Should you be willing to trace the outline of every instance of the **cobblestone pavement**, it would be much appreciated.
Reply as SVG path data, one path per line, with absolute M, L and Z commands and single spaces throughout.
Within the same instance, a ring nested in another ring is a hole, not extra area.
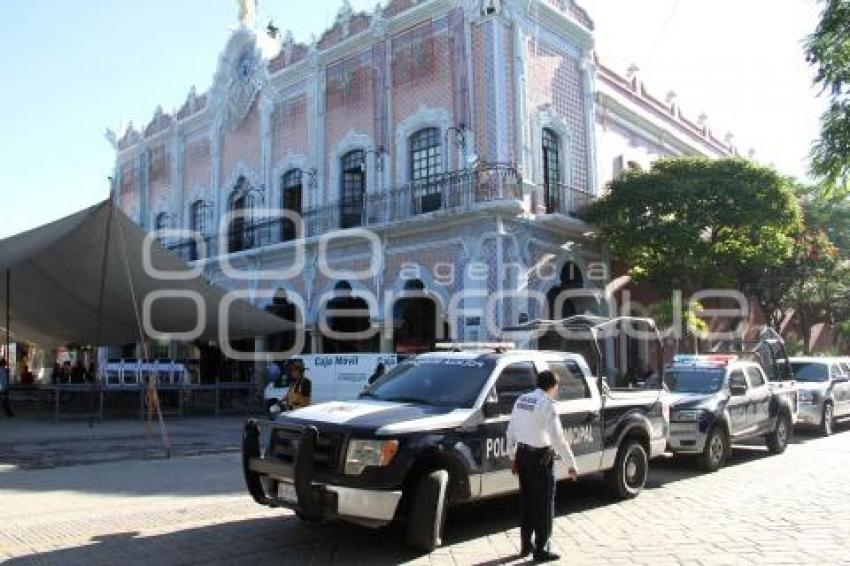
M 511 564 L 518 547 L 515 498 L 507 497 L 451 510 L 445 546 L 428 556 L 415 555 L 400 545 L 400 531 L 395 526 L 376 531 L 338 523 L 315 526 L 302 525 L 289 511 L 267 509 L 254 504 L 243 491 L 239 455 L 229 453 L 158 460 L 137 460 L 38 470 L 7 469 L 0 472 L 0 562 L 11 564 L 245 564 L 372 564 L 410 562 L 426 564 Z M 850 430 L 826 439 L 801 435 L 783 456 L 771 456 L 760 447 L 738 449 L 728 467 L 715 474 L 703 474 L 687 462 L 667 461 L 654 466 L 648 488 L 634 501 L 615 503 L 606 497 L 600 481 L 589 479 L 560 488 L 553 546 L 572 564 L 850 564 L 850 515 L 845 511 L 850 502 Z

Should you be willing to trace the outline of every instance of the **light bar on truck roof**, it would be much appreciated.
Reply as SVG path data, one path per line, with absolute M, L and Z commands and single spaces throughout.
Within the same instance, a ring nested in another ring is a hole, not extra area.
M 731 362 L 739 359 L 738 355 L 730 354 L 710 354 L 706 355 L 686 354 L 678 354 L 673 357 L 672 363 L 687 364 L 693 364 L 702 363 L 718 365 L 727 365 Z
M 486 350 L 503 351 L 515 348 L 515 343 L 511 342 L 439 342 L 434 345 L 436 350 L 458 351 L 471 350 Z

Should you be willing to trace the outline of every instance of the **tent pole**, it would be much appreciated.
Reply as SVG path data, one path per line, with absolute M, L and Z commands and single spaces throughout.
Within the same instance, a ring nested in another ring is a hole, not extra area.
M 111 186 L 110 191 L 110 197 L 108 201 L 108 213 L 104 238 L 99 287 L 97 323 L 98 324 L 97 335 L 97 339 L 92 353 L 94 361 L 95 374 L 91 376 L 92 382 L 91 392 L 92 408 L 89 424 L 89 428 L 93 427 L 95 416 L 95 407 L 97 400 L 97 390 L 100 385 L 97 379 L 97 375 L 100 371 L 97 358 L 99 349 L 103 340 L 103 320 L 104 296 L 106 280 L 106 274 L 108 267 L 108 260 L 110 245 L 111 226 L 114 213 L 114 201 L 115 191 Z M 102 417 L 99 411 L 97 416 Z

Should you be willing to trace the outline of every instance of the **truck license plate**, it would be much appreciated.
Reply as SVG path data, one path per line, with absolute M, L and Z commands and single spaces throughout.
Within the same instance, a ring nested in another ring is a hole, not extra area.
M 683 435 L 688 435 L 696 433 L 696 426 L 692 424 L 688 423 L 684 424 L 676 423 L 671 423 L 670 428 L 671 434 L 676 436 Z
M 297 503 L 297 496 L 294 485 L 282 482 L 278 484 L 278 498 L 288 503 Z

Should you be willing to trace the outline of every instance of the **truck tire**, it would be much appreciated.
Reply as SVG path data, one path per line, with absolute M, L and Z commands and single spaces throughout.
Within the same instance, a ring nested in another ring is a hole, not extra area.
M 725 461 L 729 448 L 729 444 L 727 436 L 723 428 L 716 426 L 709 432 L 703 452 L 700 456 L 700 464 L 703 469 L 708 472 L 714 472 L 721 468 Z
M 644 487 L 648 474 L 648 459 L 646 451 L 639 441 L 632 439 L 628 439 L 620 446 L 613 468 L 605 472 L 605 479 L 613 496 L 619 499 L 630 499 L 636 497 Z
M 431 552 L 441 545 L 442 534 L 446 516 L 447 490 L 449 475 L 447 470 L 435 470 L 419 479 L 415 486 L 410 505 L 406 526 L 406 540 L 410 546 L 422 551 Z
M 777 418 L 774 431 L 766 436 L 766 444 L 771 453 L 776 454 L 781 454 L 787 447 L 790 437 L 791 425 L 790 416 L 786 413 L 782 413 Z
M 829 436 L 833 433 L 834 415 L 834 410 L 832 405 L 830 402 L 826 402 L 823 407 L 822 414 L 822 422 L 820 427 L 820 431 L 823 436 Z

